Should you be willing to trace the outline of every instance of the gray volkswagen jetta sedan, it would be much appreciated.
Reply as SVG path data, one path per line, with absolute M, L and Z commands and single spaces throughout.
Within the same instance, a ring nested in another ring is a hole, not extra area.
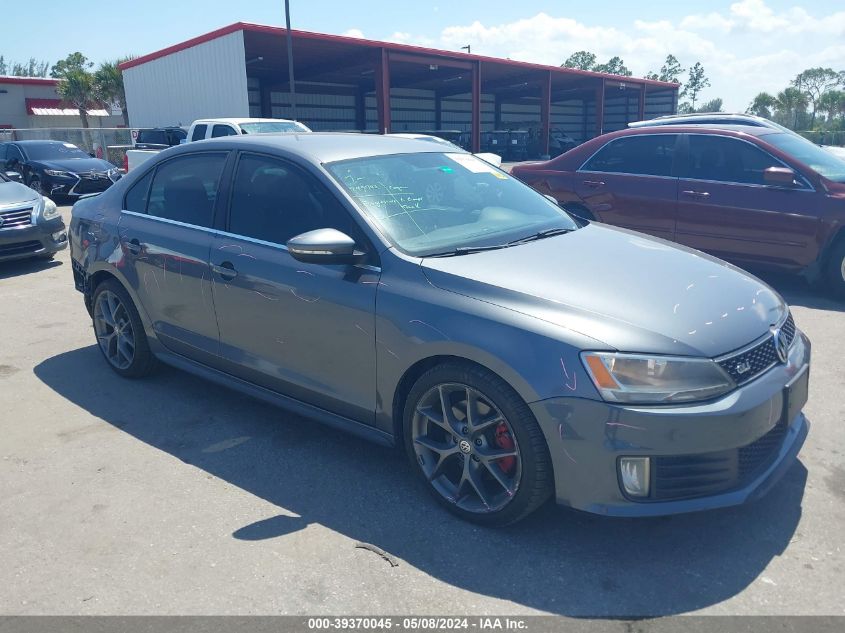
M 71 243 L 74 278 L 92 317 L 97 342 L 107 363 L 122 377 L 141 377 L 163 362 L 378 442 L 403 446 L 423 483 L 441 504 L 463 518 L 488 525 L 518 521 L 553 495 L 559 504 L 599 514 L 630 516 L 660 515 L 740 504 L 762 495 L 794 461 L 809 428 L 801 409 L 807 400 L 810 346 L 781 297 L 758 279 L 716 258 L 657 239 L 596 223 L 580 224 L 543 196 L 479 158 L 421 141 L 391 137 L 320 133 L 303 135 L 228 137 L 168 149 L 99 196 L 78 202 L 73 208 Z

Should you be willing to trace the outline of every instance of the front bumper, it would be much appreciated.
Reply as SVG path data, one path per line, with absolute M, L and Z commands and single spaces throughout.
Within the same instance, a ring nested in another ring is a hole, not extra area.
M 742 504 L 763 495 L 793 463 L 807 435 L 809 424 L 801 411 L 804 396 L 795 389 L 790 403 L 786 385 L 800 383 L 809 370 L 811 348 L 809 340 L 799 331 L 786 362 L 772 368 L 759 377 L 715 401 L 695 405 L 648 407 L 625 406 L 579 398 L 555 398 L 536 402 L 530 405 L 546 436 L 554 467 L 557 503 L 589 512 L 617 516 L 653 516 L 689 512 Z M 653 465 L 650 494 L 640 501 L 625 496 L 618 475 L 618 460 L 622 457 L 649 456 Z M 661 475 L 655 465 L 664 464 Z
M 48 176 L 45 174 L 42 181 L 42 188 L 47 195 L 52 196 L 57 195 L 71 197 L 78 197 L 84 195 L 95 193 L 101 193 L 109 188 L 115 182 L 111 178 L 100 176 L 94 177 L 75 175 L 71 177 L 59 176 Z
M 66 248 L 68 243 L 65 224 L 60 217 L 55 219 L 37 224 L 0 230 L 0 261 L 14 260 L 55 253 Z M 57 241 L 51 237 L 54 233 L 59 233 L 60 237 Z

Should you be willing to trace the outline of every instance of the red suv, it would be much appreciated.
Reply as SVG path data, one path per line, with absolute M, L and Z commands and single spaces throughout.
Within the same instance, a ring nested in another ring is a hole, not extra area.
M 600 136 L 552 160 L 513 167 L 512 173 L 546 195 L 552 196 L 571 214 L 647 233 L 705 251 L 742 266 L 804 273 L 812 279 L 824 276 L 840 296 L 845 296 L 845 161 L 795 134 L 767 128 L 736 125 L 712 126 L 687 125 L 629 129 Z

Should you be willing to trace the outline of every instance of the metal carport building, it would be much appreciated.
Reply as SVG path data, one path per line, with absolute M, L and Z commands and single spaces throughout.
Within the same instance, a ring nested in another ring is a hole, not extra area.
M 453 130 L 465 133 L 466 143 L 474 152 L 482 149 L 482 135 L 498 129 L 534 129 L 536 154 L 548 154 L 550 131 L 556 128 L 580 143 L 605 132 L 624 128 L 628 122 L 676 112 L 678 85 L 669 83 L 349 37 L 292 30 L 297 118 L 316 130 L 353 130 L 379 132 Z M 131 126 L 147 127 L 190 123 L 193 119 L 211 117 L 262 117 L 291 118 L 292 112 L 287 67 L 286 29 L 246 23 L 237 23 L 122 64 Z

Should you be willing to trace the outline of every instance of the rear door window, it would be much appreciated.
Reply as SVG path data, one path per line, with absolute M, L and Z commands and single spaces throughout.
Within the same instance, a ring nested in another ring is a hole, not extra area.
M 222 173 L 227 156 L 226 152 L 204 153 L 175 158 L 159 165 L 155 172 L 149 192 L 149 199 L 146 206 L 149 215 L 202 227 L 211 227 L 213 222 L 213 212 Z
M 231 126 L 227 125 L 213 125 L 211 137 L 214 138 L 228 136 L 232 135 L 236 135 L 238 133 Z
M 205 138 L 207 130 L 207 124 L 199 124 L 194 127 L 193 133 L 192 131 L 191 141 L 195 141 L 202 140 Z
M 782 167 L 783 163 L 767 152 L 745 141 L 729 137 L 712 135 L 689 135 L 689 154 L 687 168 L 687 178 L 699 180 L 761 185 L 766 184 L 763 176 L 764 170 L 770 167 Z
M 674 134 L 650 134 L 624 137 L 614 140 L 603 147 L 582 166 L 582 171 L 628 174 L 637 175 L 671 176 L 676 144 L 678 136 Z
M 146 175 L 133 185 L 129 189 L 126 194 L 124 202 L 124 210 L 140 213 L 146 213 L 150 185 L 153 175 L 153 170 L 150 170 Z

